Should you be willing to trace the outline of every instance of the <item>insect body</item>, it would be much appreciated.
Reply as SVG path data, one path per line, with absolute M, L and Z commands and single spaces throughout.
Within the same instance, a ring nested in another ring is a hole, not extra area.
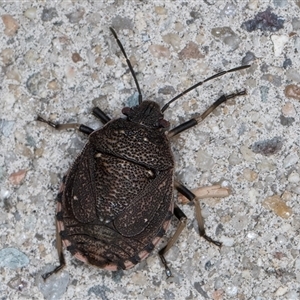
M 104 126 L 98 130 L 94 130 L 84 125 L 76 124 L 55 124 L 38 116 L 39 121 L 45 122 L 56 129 L 75 128 L 89 135 L 87 143 L 64 178 L 57 199 L 57 247 L 61 264 L 53 271 L 42 276 L 46 278 L 66 265 L 62 249 L 62 244 L 78 259 L 96 266 L 110 270 L 129 269 L 148 256 L 157 245 L 166 231 L 173 214 L 179 221 L 178 228 L 165 247 L 160 250 L 159 254 L 166 270 L 167 276 L 171 276 L 171 272 L 164 257 L 164 255 L 176 241 L 186 223 L 186 217 L 174 200 L 174 188 L 195 203 L 196 215 L 199 226 L 199 232 L 201 236 L 219 246 L 222 245 L 206 235 L 200 205 L 193 193 L 174 179 L 174 161 L 170 146 L 170 139 L 175 135 L 180 133 L 197 124 L 219 105 L 230 98 L 246 94 L 244 91 L 221 97 L 208 109 L 201 115 L 186 122 L 170 130 L 168 121 L 164 119 L 163 113 L 172 102 L 204 82 L 224 74 L 249 67 L 243 66 L 219 73 L 197 84 L 175 97 L 162 108 L 154 101 L 142 101 L 141 92 L 132 67 L 120 42 L 114 30 L 111 30 L 125 57 L 136 84 L 139 94 L 139 104 L 133 108 L 125 107 L 121 112 L 127 117 L 111 120 L 100 108 L 94 108 L 93 112 L 102 122 Z

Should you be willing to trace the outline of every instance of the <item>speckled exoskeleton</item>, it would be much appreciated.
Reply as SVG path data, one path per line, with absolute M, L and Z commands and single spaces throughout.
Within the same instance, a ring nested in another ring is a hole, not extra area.
M 222 96 L 202 114 L 170 130 L 168 121 L 164 119 L 164 112 L 172 102 L 207 81 L 220 76 L 228 72 L 233 72 L 250 66 L 242 66 L 219 73 L 191 87 L 174 98 L 161 108 L 155 101 L 142 101 L 141 91 L 131 64 L 114 30 L 110 29 L 116 40 L 126 60 L 136 85 L 139 95 L 139 104 L 134 107 L 124 107 L 121 112 L 127 117 L 111 120 L 100 108 L 94 108 L 93 113 L 104 125 L 101 129 L 94 130 L 82 124 L 55 124 L 38 116 L 38 120 L 48 124 L 56 129 L 75 128 L 88 135 L 88 141 L 83 150 L 64 177 L 57 199 L 57 246 L 60 264 L 55 270 L 44 275 L 45 279 L 55 272 L 59 271 L 65 264 L 62 245 L 66 247 L 74 256 L 83 261 L 107 270 L 129 269 L 147 257 L 157 245 L 165 233 L 173 215 L 179 220 L 178 226 L 176 231 L 165 247 L 158 252 L 166 271 L 167 276 L 172 276 L 164 255 L 176 241 L 186 224 L 186 216 L 174 201 L 174 189 L 195 203 L 196 216 L 199 226 L 199 232 L 202 237 L 218 246 L 222 245 L 206 235 L 199 202 L 194 194 L 174 178 L 174 161 L 170 146 L 170 141 L 172 137 L 198 124 L 218 106 L 230 98 L 246 94 L 244 91 Z

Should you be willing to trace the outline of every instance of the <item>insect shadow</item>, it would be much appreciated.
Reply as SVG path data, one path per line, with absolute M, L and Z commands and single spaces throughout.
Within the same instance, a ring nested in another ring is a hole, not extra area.
M 57 124 L 38 116 L 37 120 L 46 123 L 57 130 L 73 128 L 88 135 L 88 142 L 63 179 L 57 198 L 56 220 L 57 248 L 60 265 L 52 271 L 43 275 L 44 279 L 62 269 L 66 264 L 63 252 L 63 246 L 81 261 L 112 271 L 131 268 L 149 255 L 158 244 L 165 234 L 173 215 L 179 220 L 177 229 L 165 246 L 158 253 L 169 278 L 172 273 L 164 256 L 174 244 L 187 224 L 187 217 L 174 201 L 174 189 L 195 204 L 196 217 L 200 236 L 212 243 L 220 247 L 221 243 L 206 235 L 199 199 L 187 188 L 174 178 L 174 161 L 170 146 L 170 139 L 203 121 L 214 109 L 229 99 L 247 94 L 245 90 L 222 96 L 217 100 L 203 113 L 171 129 L 169 123 L 164 117 L 164 113 L 173 102 L 204 83 L 228 73 L 246 69 L 249 65 L 241 66 L 218 73 L 192 86 L 169 101 L 162 108 L 154 101 L 142 99 L 141 90 L 132 66 L 114 29 L 110 29 L 124 56 L 133 78 L 138 92 L 138 105 L 133 107 L 123 107 L 122 112 L 127 118 L 112 119 L 98 107 L 93 108 L 93 114 L 105 125 L 96 130 L 79 123 Z

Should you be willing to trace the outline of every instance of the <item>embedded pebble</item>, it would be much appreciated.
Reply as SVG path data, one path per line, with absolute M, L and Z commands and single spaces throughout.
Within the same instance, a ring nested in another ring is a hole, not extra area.
M 73 53 L 72 56 L 72 58 L 73 62 L 77 63 L 78 61 L 82 61 L 82 60 L 81 56 L 77 53 Z
M 242 23 L 241 28 L 246 30 L 250 32 L 257 30 L 268 31 L 274 32 L 279 30 L 283 28 L 284 20 L 282 17 L 278 17 L 278 16 L 271 12 L 271 8 L 269 6 L 266 10 L 257 14 L 254 19 L 251 19 Z
M 287 168 L 294 165 L 298 162 L 299 158 L 297 154 L 298 153 L 292 153 L 288 155 L 287 155 L 284 160 L 283 163 L 283 167 L 286 168 Z
M 46 280 L 44 280 L 41 276 L 48 272 L 53 271 L 54 267 L 50 265 L 46 265 L 46 266 L 42 268 L 42 270 L 37 273 L 35 279 L 35 283 L 41 292 L 44 296 L 46 300 L 52 300 L 61 299 L 61 298 L 66 291 L 70 280 L 70 276 L 67 272 L 63 270 L 59 272 L 53 274 Z
M 254 171 L 248 168 L 245 168 L 243 171 L 243 175 L 245 179 L 251 182 L 255 181 L 258 177 L 258 174 Z
M 24 13 L 25 17 L 26 17 L 31 20 L 32 20 L 36 17 L 36 13 L 37 9 L 34 7 L 27 9 Z
M 297 69 L 291 68 L 289 68 L 286 72 L 286 76 L 288 80 L 294 81 L 298 83 L 300 82 L 300 74 Z
M 286 236 L 285 236 L 281 234 L 282 235 L 278 235 L 276 238 L 276 240 L 279 244 L 283 245 L 286 244 L 288 240 L 287 240 Z
M 194 285 L 195 288 L 202 296 L 203 297 L 206 299 L 207 299 L 209 298 L 207 292 L 203 290 L 203 289 L 200 282 L 195 282 Z
M 232 165 L 237 165 L 241 163 L 242 161 L 243 160 L 239 157 L 238 153 L 234 152 L 232 152 L 228 159 L 228 160 L 231 166 Z
M 282 81 L 281 76 L 277 75 L 272 75 L 274 74 L 266 73 L 268 74 L 264 74 L 261 78 L 263 80 L 265 80 L 271 83 L 277 87 L 280 87 L 282 83 L 280 82 Z
M 295 116 L 296 112 L 294 106 L 292 102 L 287 102 L 282 108 L 282 113 L 286 116 Z
M 132 20 L 126 17 L 116 16 L 111 20 L 112 27 L 118 32 L 121 29 L 125 29 L 132 30 L 134 27 Z
M 243 57 L 242 61 L 242 65 L 247 65 L 249 64 L 256 59 L 255 54 L 253 52 L 249 51 L 247 51 L 245 57 Z
M 275 57 L 279 57 L 281 54 L 287 42 L 289 41 L 289 37 L 286 35 L 272 35 L 271 38 L 272 41 L 274 46 L 274 53 Z
M 260 88 L 261 100 L 263 102 L 267 102 L 268 100 L 269 89 L 271 89 L 267 86 L 260 86 L 259 90 Z
M 159 89 L 158 92 L 159 94 L 168 95 L 172 95 L 176 92 L 173 86 L 166 86 L 164 87 Z
M 288 290 L 288 287 L 280 287 L 276 290 L 275 295 L 276 297 L 280 297 L 284 295 L 285 295 Z
M 293 30 L 299 30 L 300 28 L 300 19 L 298 18 L 293 18 L 292 20 L 292 24 Z
M 185 48 L 184 49 L 180 51 L 178 55 L 179 59 L 183 60 L 186 59 L 199 59 L 204 57 L 203 53 L 202 55 L 197 44 L 191 41 L 185 46 Z
M 13 131 L 15 123 L 15 121 L 11 121 L 3 119 L 0 119 L 0 131 L 5 137 L 9 137 Z
M 236 5 L 235 5 L 231 3 L 226 3 L 223 9 L 222 11 L 221 9 L 220 15 L 223 16 L 234 17 L 236 13 Z
M 11 174 L 9 177 L 9 182 L 14 185 L 18 185 L 22 182 L 26 175 L 27 171 L 28 170 L 23 169 Z
M 225 27 L 227 26 L 223 27 L 217 27 L 212 29 L 211 32 L 213 36 L 220 40 L 227 45 L 233 50 L 237 49 L 241 41 L 238 35 L 234 33 L 234 31 L 229 27 Z
M 168 44 L 172 46 L 176 51 L 180 49 L 181 37 L 180 39 L 179 35 L 173 33 L 169 33 L 167 34 L 162 36 L 163 41 Z
M 14 19 L 11 15 L 5 14 L 1 16 L 1 17 L 5 26 L 4 33 L 6 35 L 10 37 L 14 36 L 19 28 L 19 25 L 16 19 Z
M 296 86 L 298 85 L 290 84 L 292 85 L 289 85 L 285 87 L 285 91 L 284 92 L 286 97 L 289 98 L 293 98 L 299 100 L 300 100 L 300 87 Z
M 196 164 L 202 171 L 206 171 L 211 169 L 212 168 L 214 164 L 214 160 L 212 158 L 209 154 L 202 150 L 199 150 L 196 157 Z
M 260 141 L 254 143 L 251 147 L 252 151 L 255 153 L 259 153 L 266 156 L 274 155 L 280 151 L 283 145 L 282 138 L 280 137 L 274 137 L 273 139 Z
M 83 17 L 85 13 L 85 11 L 83 7 L 81 7 L 76 11 L 71 13 L 66 15 L 66 16 L 69 20 L 70 23 L 75 24 L 73 23 L 78 23 Z
M 11 269 L 15 269 L 24 267 L 28 265 L 29 264 L 29 260 L 27 256 L 16 248 L 4 248 L 0 250 L 0 267 L 7 267 Z
M 240 150 L 242 154 L 244 159 L 247 161 L 253 161 L 255 158 L 255 154 L 256 153 L 252 152 L 252 150 L 245 146 L 241 146 Z
M 26 281 L 22 280 L 22 279 L 19 275 L 13 278 L 8 282 L 8 286 L 11 288 L 21 292 L 25 289 L 27 288 L 28 284 Z
M 166 15 L 167 11 L 165 7 L 161 6 L 156 6 L 155 8 L 155 12 L 159 15 Z
M 293 124 L 295 120 L 295 118 L 291 117 L 286 117 L 282 115 L 280 117 L 280 123 L 284 126 L 289 126 Z
M 15 51 L 11 48 L 7 48 L 2 50 L 0 56 L 5 66 L 7 66 L 13 63 L 15 57 L 14 52 Z
M 274 213 L 282 218 L 286 219 L 290 217 L 292 214 L 293 213 L 291 208 L 287 206 L 285 202 L 281 199 L 279 195 L 275 195 L 273 196 L 267 197 L 262 203 L 263 206 L 268 209 L 272 210 Z
M 259 4 L 259 0 L 249 0 L 248 4 L 248 8 L 252 10 L 256 10 L 257 9 Z
M 42 15 L 41 17 L 42 21 L 47 22 L 45 21 L 50 21 L 54 18 L 59 16 L 58 15 L 56 8 L 52 7 L 54 8 L 46 8 L 46 6 L 43 10 Z
M 149 50 L 152 55 L 157 58 L 168 58 L 170 57 L 170 53 L 169 49 L 161 45 L 154 44 L 149 46 Z
M 45 98 L 47 94 L 47 92 L 45 88 L 47 84 L 47 78 L 44 76 L 45 74 L 41 72 L 39 72 L 32 75 L 27 79 L 26 86 L 29 91 L 32 95 L 42 97 L 40 98 Z
M 288 177 L 288 181 L 292 183 L 298 183 L 300 180 L 300 178 L 299 173 L 298 173 L 295 171 L 293 171 Z
M 237 295 L 238 289 L 236 286 L 227 286 L 225 290 L 225 291 L 228 296 L 233 297 Z

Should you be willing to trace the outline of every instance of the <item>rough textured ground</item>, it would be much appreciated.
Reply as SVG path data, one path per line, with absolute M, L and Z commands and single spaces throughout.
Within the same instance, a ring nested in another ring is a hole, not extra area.
M 0 180 L 1 184 L 0 237 L 0 299 L 248 299 L 300 299 L 299 213 L 300 177 L 299 153 L 300 133 L 299 127 L 300 95 L 300 0 L 198 1 L 32 1 L 0 1 L 0 87 Z M 184 205 L 183 209 L 189 218 L 188 224 L 175 247 L 167 255 L 174 277 L 168 281 L 157 255 L 153 255 L 132 270 L 112 273 L 82 264 L 66 253 L 68 267 L 45 284 L 39 275 L 57 265 L 57 254 L 55 248 L 55 199 L 62 177 L 82 148 L 87 137 L 74 131 L 56 132 L 51 128 L 35 121 L 37 113 L 54 121 L 83 123 L 95 128 L 100 126 L 90 112 L 96 104 L 112 117 L 120 116 L 122 107 L 137 104 L 134 83 L 123 58 L 109 30 L 110 25 L 116 29 L 137 73 L 144 98 L 154 99 L 162 104 L 197 82 L 218 72 L 244 64 L 252 64 L 250 69 L 226 75 L 208 83 L 178 100 L 164 115 L 174 126 L 203 111 L 221 95 L 246 89 L 248 95 L 233 100 L 219 108 L 200 125 L 172 141 L 176 161 L 176 177 L 190 188 L 218 183 L 231 187 L 233 194 L 223 199 L 205 199 L 202 204 L 207 230 L 210 235 L 224 243 L 220 250 L 197 235 L 193 206 Z

